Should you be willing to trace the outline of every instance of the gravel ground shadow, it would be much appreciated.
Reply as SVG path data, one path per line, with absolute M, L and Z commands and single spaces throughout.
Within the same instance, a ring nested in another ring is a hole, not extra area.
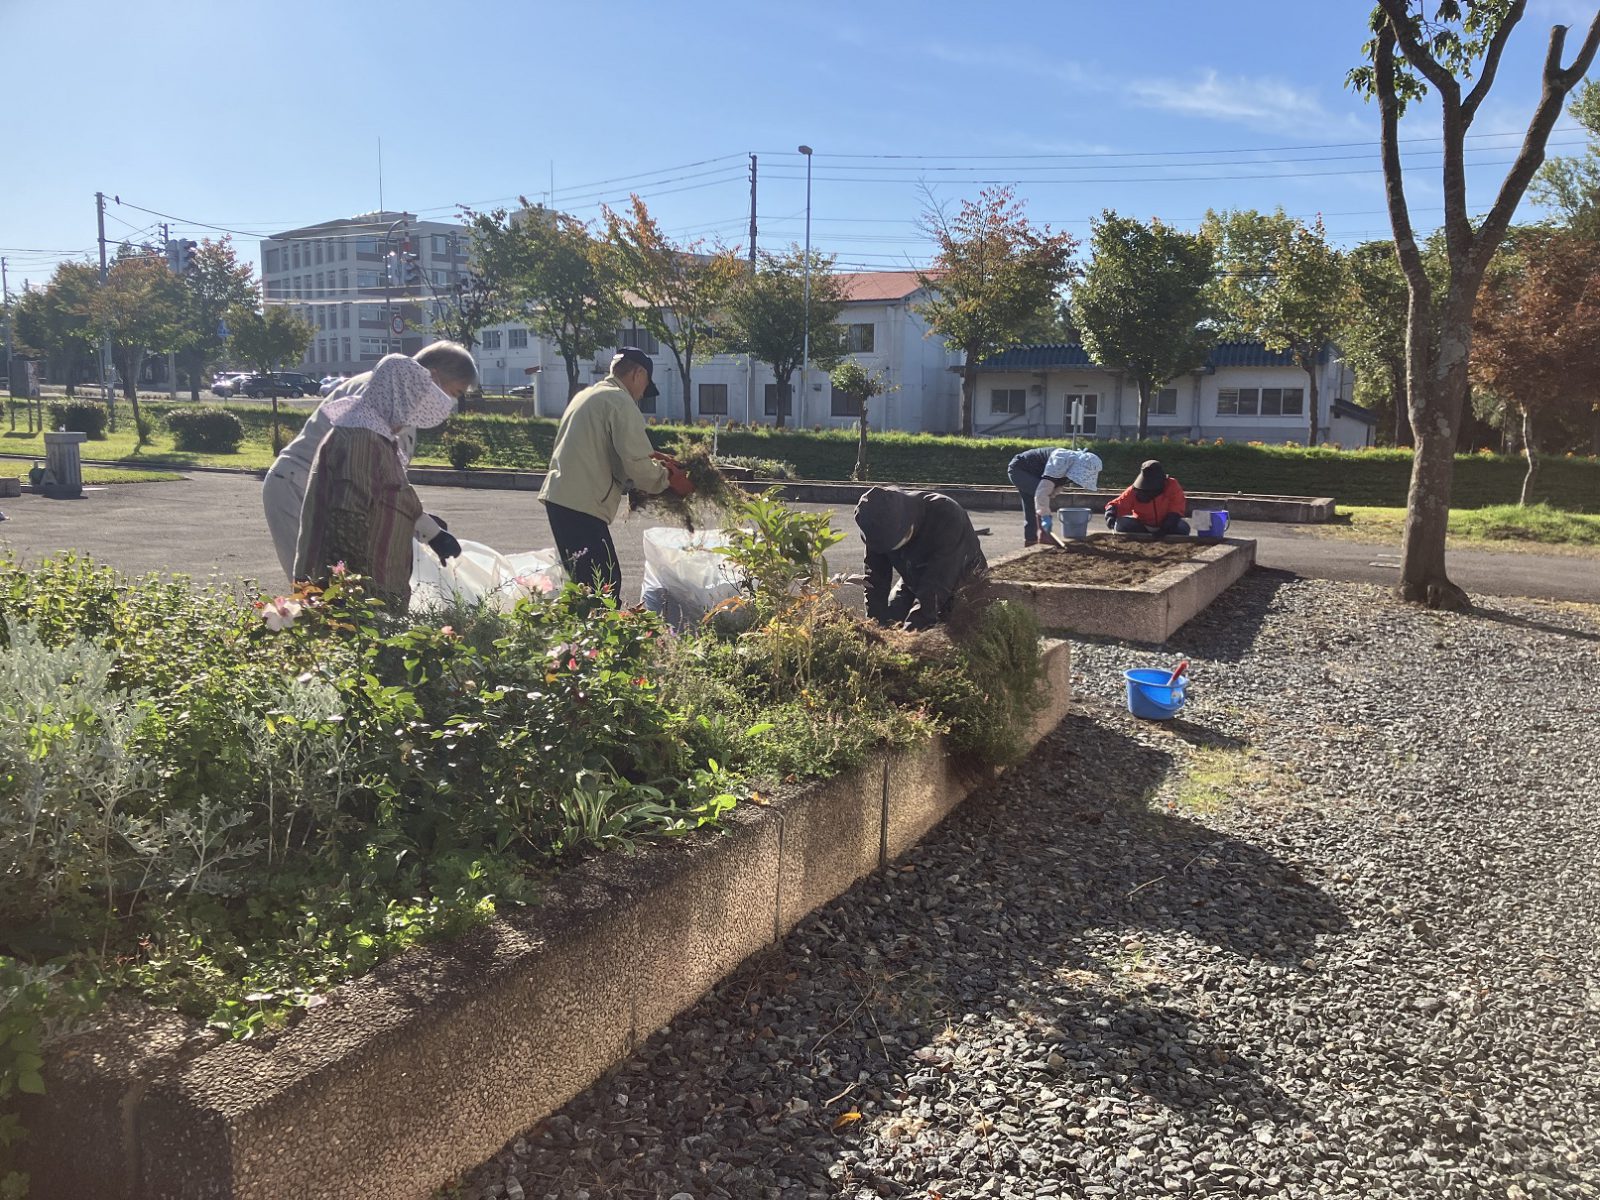
M 1299 577 L 1288 571 L 1253 566 L 1247 573 L 1222 593 L 1205 609 L 1173 633 L 1166 643 L 1166 649 L 1179 654 L 1199 656 L 1218 662 L 1237 662 L 1250 655 L 1263 625 L 1276 606 L 1278 593 L 1285 585 L 1295 582 Z
M 1240 1121 L 1299 1119 L 1302 1115 L 1241 1044 L 1209 1028 L 1209 1008 L 1230 1004 L 1216 951 L 1295 969 L 1316 935 L 1342 926 L 1341 912 L 1291 865 L 1259 847 L 1151 805 L 1174 762 L 1167 751 L 1139 739 L 1125 716 L 1104 707 L 1073 715 L 987 795 L 980 793 L 914 851 L 807 919 L 778 947 L 752 961 L 593 1087 L 485 1165 L 477 1186 L 508 1170 L 528 1181 L 530 1195 L 854 1196 L 864 1179 L 882 1195 L 910 1194 L 864 1162 L 855 1124 L 885 1154 L 916 1140 L 931 1122 L 971 1129 L 996 1169 L 1028 1162 L 1027 1132 L 1043 1122 L 1118 1120 L 1114 1096 L 1131 1092 L 1155 1115 L 1181 1112 L 1183 1124 L 1232 1130 Z M 1178 931 L 1194 953 L 1145 961 L 1142 939 L 1156 931 Z M 1021 1095 L 1005 1082 L 1021 1068 L 1042 1088 Z

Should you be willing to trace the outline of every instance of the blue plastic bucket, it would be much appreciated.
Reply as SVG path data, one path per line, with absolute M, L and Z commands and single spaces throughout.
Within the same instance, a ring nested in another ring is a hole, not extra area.
M 1087 538 L 1091 510 L 1087 508 L 1065 507 L 1056 510 L 1059 536 L 1064 539 L 1083 540 Z
M 1224 536 L 1229 522 L 1229 514 L 1227 510 L 1212 510 L 1209 529 L 1197 531 L 1198 535 L 1203 537 L 1220 538 Z
M 1186 701 L 1187 674 L 1181 675 L 1175 683 L 1168 684 L 1172 672 L 1161 669 L 1134 669 L 1125 671 L 1127 702 L 1129 710 L 1134 716 L 1150 720 L 1165 720 L 1173 718 L 1183 707 Z

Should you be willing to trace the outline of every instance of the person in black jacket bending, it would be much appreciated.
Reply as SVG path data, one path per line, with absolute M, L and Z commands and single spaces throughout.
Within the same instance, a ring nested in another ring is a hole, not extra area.
M 917 630 L 929 628 L 948 618 L 958 586 L 969 576 L 988 567 L 969 516 L 955 500 L 937 492 L 873 486 L 861 497 L 854 514 L 865 545 L 865 592 L 868 617 L 879 623 Z

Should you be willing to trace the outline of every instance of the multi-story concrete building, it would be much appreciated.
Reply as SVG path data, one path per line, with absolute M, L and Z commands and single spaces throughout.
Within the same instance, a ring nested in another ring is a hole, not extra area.
M 382 211 L 329 221 L 288 231 L 260 243 L 265 302 L 288 305 L 314 328 L 313 338 L 300 367 L 310 374 L 353 373 L 370 369 L 387 352 L 413 353 L 435 338 L 430 329 L 435 298 L 448 292 L 466 270 L 468 243 L 463 225 L 420 219 L 408 212 Z M 420 275 L 406 282 L 402 256 L 413 256 Z

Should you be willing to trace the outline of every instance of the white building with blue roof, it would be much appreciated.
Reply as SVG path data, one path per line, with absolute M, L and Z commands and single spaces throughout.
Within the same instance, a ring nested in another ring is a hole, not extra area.
M 1013 346 L 980 363 L 974 409 L 974 429 L 979 435 L 1046 438 L 1072 436 L 1074 404 L 1082 404 L 1081 435 L 1093 439 L 1133 439 L 1138 432 L 1138 388 L 1121 373 L 1093 363 L 1082 345 L 1072 344 Z M 1151 438 L 1306 443 L 1308 432 L 1309 379 L 1288 353 L 1271 351 L 1259 342 L 1231 341 L 1214 345 L 1203 368 L 1164 384 L 1151 400 L 1148 427 Z M 1333 346 L 1326 347 L 1318 364 L 1318 442 L 1350 447 L 1372 444 L 1376 420 L 1374 414 L 1350 401 L 1355 377 Z

